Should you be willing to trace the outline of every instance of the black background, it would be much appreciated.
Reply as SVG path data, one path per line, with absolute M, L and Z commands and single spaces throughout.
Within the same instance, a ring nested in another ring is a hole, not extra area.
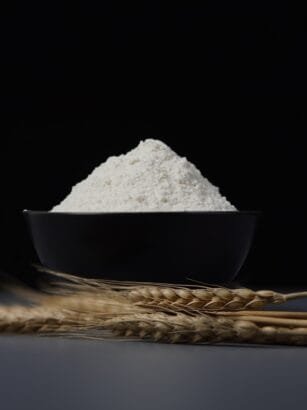
M 0 268 L 22 277 L 34 256 L 20 211 L 24 209 L 48 209 L 68 194 L 70 188 L 110 155 L 119 154 L 133 148 L 142 137 L 158 136 L 181 155 L 188 157 L 241 210 L 261 210 L 263 214 L 254 248 L 240 276 L 242 282 L 269 284 L 307 284 L 306 266 L 306 165 L 305 136 L 306 36 L 304 12 L 291 2 L 266 3 L 256 2 L 209 2 L 204 5 L 178 3 L 171 9 L 165 9 L 163 3 L 147 1 L 124 5 L 114 2 L 76 2 L 70 6 L 57 2 L 36 4 L 11 2 L 3 6 L 1 17 L 2 44 L 1 139 L 0 172 L 1 199 L 0 222 L 1 231 Z

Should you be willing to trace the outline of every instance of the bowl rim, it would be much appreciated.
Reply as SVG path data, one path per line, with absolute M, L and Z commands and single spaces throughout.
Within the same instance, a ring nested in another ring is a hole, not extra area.
M 259 216 L 262 212 L 259 210 L 254 210 L 220 211 L 158 211 L 140 211 L 132 212 L 134 211 L 125 212 L 121 211 L 103 212 L 73 212 L 55 211 L 29 210 L 25 209 L 21 212 L 25 215 L 55 215 L 78 216 L 84 216 L 88 217 L 92 216 L 121 215 L 134 215 L 132 216 L 141 215 L 189 215 L 193 214 L 198 215 L 247 215 Z

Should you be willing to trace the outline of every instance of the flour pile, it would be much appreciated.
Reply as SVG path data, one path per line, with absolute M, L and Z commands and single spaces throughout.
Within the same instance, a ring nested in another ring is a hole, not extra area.
M 125 155 L 109 157 L 106 162 L 97 167 L 87 178 L 74 186 L 70 194 L 58 205 L 54 207 L 51 211 L 64 212 L 129 212 L 192 211 L 230 211 L 237 210 L 220 193 L 218 188 L 211 184 L 200 172 L 196 167 L 185 158 L 179 156 L 165 144 L 161 141 L 153 139 L 147 139 Z

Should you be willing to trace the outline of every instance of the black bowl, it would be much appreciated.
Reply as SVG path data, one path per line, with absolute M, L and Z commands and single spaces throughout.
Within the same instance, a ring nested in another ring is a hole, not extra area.
M 35 248 L 42 264 L 51 269 L 88 277 L 100 277 L 112 279 L 169 282 L 184 282 L 189 277 L 206 283 L 224 283 L 234 279 L 244 262 L 251 246 L 258 216 L 258 212 L 218 212 L 104 213 L 56 213 L 36 211 L 23 211 L 29 226 Z

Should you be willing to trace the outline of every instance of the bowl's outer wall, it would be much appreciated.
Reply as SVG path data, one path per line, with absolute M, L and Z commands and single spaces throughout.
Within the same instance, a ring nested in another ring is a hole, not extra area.
M 209 213 L 150 213 L 128 214 L 68 214 L 26 211 L 25 216 L 28 222 L 34 245 L 41 263 L 48 268 L 89 277 L 100 277 L 125 280 L 160 281 L 182 282 L 189 278 L 200 280 L 207 283 L 220 283 L 229 281 L 235 277 L 244 262 L 251 247 L 257 220 L 257 213 L 239 212 Z

